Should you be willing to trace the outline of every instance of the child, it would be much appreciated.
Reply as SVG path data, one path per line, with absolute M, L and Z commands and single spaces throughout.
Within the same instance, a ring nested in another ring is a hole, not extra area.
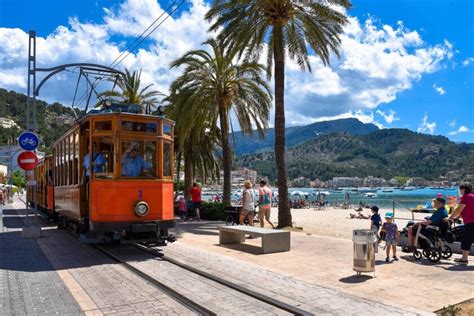
M 380 215 L 378 214 L 379 210 L 380 209 L 376 206 L 372 206 L 371 209 L 373 214 L 370 218 L 371 222 L 370 229 L 375 232 L 377 238 L 377 242 L 380 242 L 379 230 L 381 225 L 382 225 L 382 221 Z
M 185 197 L 180 197 L 178 201 L 178 208 L 179 214 L 181 219 L 184 220 L 186 219 L 186 212 L 187 208 L 185 199 L 183 198 Z
M 390 257 L 390 248 L 392 248 L 393 252 L 393 258 L 396 262 L 400 259 L 396 256 L 396 247 L 398 242 L 400 238 L 400 233 L 399 233 L 397 225 L 393 222 L 393 213 L 390 212 L 385 214 L 385 217 L 386 221 L 383 225 L 381 231 L 385 233 L 386 253 L 387 256 L 385 262 L 390 262 L 389 255 Z

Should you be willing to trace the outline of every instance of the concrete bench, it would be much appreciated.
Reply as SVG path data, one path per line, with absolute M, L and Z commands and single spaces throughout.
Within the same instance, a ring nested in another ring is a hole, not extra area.
M 262 253 L 269 253 L 289 251 L 290 249 L 290 231 L 285 231 L 249 226 L 240 226 L 225 226 L 219 227 L 219 244 L 232 244 L 245 242 L 245 235 L 248 234 L 254 237 L 262 237 Z

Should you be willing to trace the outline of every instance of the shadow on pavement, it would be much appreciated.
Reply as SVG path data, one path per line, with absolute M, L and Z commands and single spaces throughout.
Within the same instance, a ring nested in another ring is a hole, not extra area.
M 240 243 L 235 244 L 213 244 L 216 246 L 229 249 L 236 250 L 243 252 L 244 252 L 255 255 L 263 255 L 261 247 L 255 245 L 242 243 Z
M 374 277 L 370 275 L 353 275 L 351 276 L 339 279 L 340 282 L 344 283 L 353 284 L 362 283 L 372 279 L 374 279 Z
M 6 216 L 13 215 L 26 215 L 26 210 L 22 209 L 21 210 L 11 209 L 3 209 L 3 215 L 8 215 Z M 32 213 L 31 211 L 30 214 Z
M 172 233 L 174 233 L 179 239 L 182 234 L 188 232 L 193 234 L 198 235 L 218 236 L 219 234 L 218 227 L 226 224 L 220 221 L 218 222 L 179 222 L 176 227 L 172 229 Z

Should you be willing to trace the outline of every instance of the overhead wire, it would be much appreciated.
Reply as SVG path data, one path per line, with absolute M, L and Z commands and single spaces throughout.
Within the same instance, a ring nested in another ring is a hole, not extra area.
M 157 25 L 144 37 L 143 37 L 147 32 L 151 28 L 155 25 L 168 10 L 174 6 L 178 0 L 173 0 L 173 2 L 161 13 L 159 17 L 154 20 L 132 43 L 128 45 L 125 49 L 108 67 L 116 67 L 145 41 L 152 33 L 168 19 L 171 15 L 179 9 L 179 7 L 187 0 L 182 0 L 172 11 L 168 13 L 164 20 Z M 79 99 L 77 103 L 78 107 L 84 101 L 89 93 L 89 89 L 87 89 Z M 94 89 L 97 85 L 103 78 L 100 77 L 95 79 L 90 88 Z

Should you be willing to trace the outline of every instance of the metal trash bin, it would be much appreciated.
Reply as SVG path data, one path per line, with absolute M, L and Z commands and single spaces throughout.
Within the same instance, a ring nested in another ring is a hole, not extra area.
M 359 276 L 363 272 L 375 272 L 375 250 L 377 239 L 374 231 L 370 230 L 363 229 L 359 230 L 353 230 L 353 269 Z

